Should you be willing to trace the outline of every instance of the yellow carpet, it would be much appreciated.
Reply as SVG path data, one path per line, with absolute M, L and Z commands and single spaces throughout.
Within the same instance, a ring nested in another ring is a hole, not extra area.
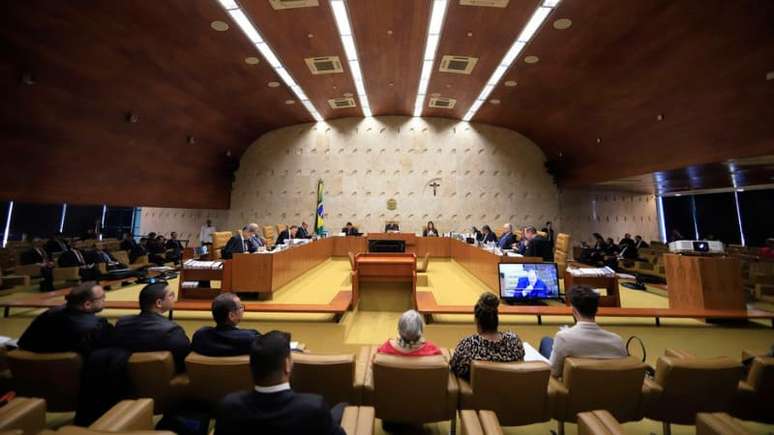
M 764 322 L 751 322 L 739 325 L 713 325 L 690 319 L 662 319 L 661 327 L 655 327 L 653 319 L 608 318 L 599 320 L 608 329 L 626 338 L 636 335 L 644 341 L 647 351 L 647 361 L 652 365 L 667 347 L 679 348 L 703 356 L 727 355 L 738 359 L 743 349 L 759 352 L 766 352 L 774 342 L 774 330 Z M 330 322 L 330 316 L 247 313 L 241 326 L 265 331 L 276 329 L 290 331 L 294 339 L 305 343 L 310 350 L 317 352 L 356 352 L 361 345 L 379 344 L 396 333 L 397 320 L 401 313 L 357 310 L 345 315 L 339 323 Z M 273 301 L 279 303 L 328 303 L 339 290 L 349 287 L 349 264 L 347 258 L 336 258 L 325 262 L 276 292 Z M 418 291 L 432 291 L 439 304 L 473 305 L 486 286 L 454 262 L 433 259 L 430 264 L 425 285 L 418 287 Z M 426 327 L 425 336 L 440 346 L 453 348 L 462 337 L 475 332 L 472 315 L 435 316 L 434 322 Z M 512 330 L 536 348 L 542 336 L 554 335 L 560 325 L 573 324 L 570 317 L 545 318 L 542 326 L 536 324 L 535 316 L 502 316 L 502 328 Z M 621 287 L 621 298 L 623 307 L 668 307 L 668 300 L 656 288 L 646 292 L 632 290 Z M 0 335 L 18 337 L 39 310 L 14 309 L 11 317 L 0 320 Z M 200 327 L 212 323 L 209 313 L 175 311 L 175 317 L 190 336 Z M 628 434 L 661 434 L 661 423 L 644 420 L 624 425 Z M 542 424 L 507 429 L 506 434 L 547 434 L 556 428 L 555 421 Z M 130 286 L 108 292 L 108 300 L 135 300 L 141 286 Z M 449 423 L 425 425 L 421 433 L 434 434 L 448 433 Z M 774 433 L 774 427 L 744 422 L 750 431 L 757 434 Z M 102 314 L 112 320 L 134 312 L 125 310 L 106 310 Z M 694 434 L 693 426 L 673 426 L 674 434 Z M 576 426 L 569 423 L 566 427 L 568 435 L 576 433 Z M 20 297 L 13 294 L 2 299 Z M 170 286 L 178 288 L 175 279 Z

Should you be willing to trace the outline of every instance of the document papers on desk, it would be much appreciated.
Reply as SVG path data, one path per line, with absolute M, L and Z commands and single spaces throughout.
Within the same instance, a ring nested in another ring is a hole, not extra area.
M 601 268 L 586 267 L 582 268 L 573 267 L 569 267 L 565 270 L 569 273 L 574 277 L 615 277 L 615 271 L 609 267 L 606 266 Z
M 523 342 L 523 346 L 525 351 L 524 360 L 525 362 L 536 361 L 541 361 L 550 364 L 548 359 L 546 358 L 527 342 Z
M 186 260 L 183 264 L 184 269 L 212 270 L 219 270 L 223 268 L 223 261 L 206 261 L 190 260 Z

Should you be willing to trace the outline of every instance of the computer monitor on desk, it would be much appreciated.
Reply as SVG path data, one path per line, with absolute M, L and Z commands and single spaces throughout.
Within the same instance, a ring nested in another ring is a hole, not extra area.
M 400 253 L 405 252 L 405 240 L 368 240 L 368 252 L 385 253 Z
M 498 263 L 499 275 L 500 295 L 506 302 L 533 301 L 538 300 L 555 299 L 559 298 L 559 283 L 556 263 Z

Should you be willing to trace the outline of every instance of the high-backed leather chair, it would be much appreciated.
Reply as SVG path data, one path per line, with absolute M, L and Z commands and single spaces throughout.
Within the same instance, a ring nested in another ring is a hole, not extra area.
M 151 430 L 154 428 L 153 413 L 154 404 L 152 399 L 143 398 L 135 400 L 122 400 L 114 406 L 89 426 L 89 429 L 109 432 L 145 430 Z
M 577 414 L 578 435 L 624 435 L 624 431 L 622 426 L 607 410 L 596 410 Z
M 36 397 L 46 399 L 48 412 L 68 412 L 75 411 L 79 392 L 82 364 L 82 357 L 78 354 L 73 352 L 55 353 L 37 353 L 21 350 L 15 350 L 8 353 L 7 360 L 12 376 L 12 383 L 17 394 L 26 397 Z
M 263 236 L 266 241 L 268 246 L 271 246 L 275 244 L 277 233 L 274 227 L 272 226 L 263 226 L 262 228 L 262 232 Z
M 451 420 L 453 431 L 456 424 L 456 411 L 459 392 L 459 387 L 455 377 L 449 371 L 447 359 L 443 356 L 407 357 L 376 353 L 373 358 L 371 369 L 366 374 L 364 395 L 368 404 L 372 404 L 376 411 L 376 417 L 386 421 L 419 424 L 447 420 Z
M 737 387 L 742 371 L 741 363 L 726 357 L 710 358 L 682 358 L 667 356 L 660 356 L 657 362 L 655 380 L 645 380 L 649 390 L 648 398 L 645 408 L 645 417 L 663 422 L 665 435 L 671 434 L 670 423 L 693 424 L 697 412 L 713 412 L 730 410 L 737 391 Z
M 364 378 L 364 374 L 360 377 L 356 376 L 356 367 L 355 354 L 326 354 L 300 353 L 292 352 L 293 364 L 290 380 L 293 391 L 319 394 L 323 396 L 328 404 L 332 406 L 338 403 L 361 404 Z
M 756 356 L 753 360 L 747 378 L 739 382 L 737 390 L 737 394 L 733 410 L 734 415 L 745 420 L 753 420 L 768 423 L 774 423 L 774 357 L 760 356 Z
M 54 287 L 65 287 L 69 285 L 75 285 L 81 282 L 80 272 L 79 274 L 80 269 L 77 265 L 73 267 L 54 267 L 52 271 L 52 275 L 53 283 Z
M 154 414 L 162 414 L 175 408 L 179 402 L 180 398 L 186 394 L 189 382 L 188 376 L 184 374 L 176 374 L 174 361 L 172 355 L 169 351 L 158 351 L 154 352 L 142 352 L 134 353 L 130 356 L 128 364 L 128 373 L 131 386 L 131 395 L 135 398 L 151 398 L 154 402 Z
M 373 407 L 367 407 L 347 406 L 344 411 L 342 418 L 341 425 L 347 435 L 372 435 L 374 431 L 375 412 Z
M 564 433 L 564 422 L 575 422 L 578 412 L 597 410 L 607 410 L 619 421 L 623 422 L 640 420 L 642 416 L 641 408 L 645 387 L 643 383 L 645 375 L 646 365 L 632 357 L 619 359 L 565 358 L 562 381 L 551 378 L 549 385 L 549 394 L 553 402 L 553 416 L 559 423 L 559 435 Z
M 289 229 L 287 224 L 278 224 L 276 225 L 277 231 L 277 235 L 285 230 Z
M 225 357 L 211 357 L 191 352 L 185 359 L 187 374 L 189 379 L 188 394 L 189 398 L 211 405 L 215 405 L 226 395 L 233 392 L 253 389 L 254 385 L 249 362 L 249 355 L 245 355 Z
M 698 413 L 696 416 L 696 435 L 752 435 L 741 424 L 729 415 L 725 413 Z
M 471 365 L 471 378 L 469 382 L 458 378 L 460 386 L 460 409 L 489 410 L 495 412 L 502 426 L 515 426 L 547 421 L 551 418 L 551 404 L 548 393 L 548 387 L 550 375 L 550 366 L 543 362 L 522 362 L 508 363 L 484 361 L 473 361 Z
M 421 273 L 426 272 L 429 265 L 430 258 L 430 254 L 428 251 L 423 258 L 417 259 L 416 267 L 416 271 Z
M 232 232 L 228 231 L 222 231 L 220 232 L 214 232 L 212 235 L 212 242 L 211 249 L 210 258 L 214 260 L 222 258 L 222 250 L 226 245 L 232 236 Z
M 569 234 L 561 233 L 557 233 L 554 244 L 554 261 L 558 267 L 559 276 L 563 276 L 566 269 L 569 258 L 571 246 L 571 238 Z
M 462 435 L 503 435 L 503 431 L 499 423 L 497 416 L 493 411 L 483 410 L 479 411 L 471 410 L 461 410 L 460 415 L 461 431 Z
M 16 397 L 5 405 L 0 407 L 0 432 L 15 430 L 21 431 L 23 435 L 34 435 L 46 428 L 46 403 L 44 399 L 36 398 Z

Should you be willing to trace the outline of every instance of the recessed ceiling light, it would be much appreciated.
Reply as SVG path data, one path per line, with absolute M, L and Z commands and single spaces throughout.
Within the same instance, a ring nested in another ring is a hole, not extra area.
M 310 33 L 308 35 L 307 33 L 307 38 L 311 39 L 314 38 L 314 34 Z
M 664 119 L 664 115 L 662 114 L 658 114 L 656 118 L 659 122 L 660 121 Z
M 517 86 L 517 83 L 518 82 L 510 80 L 512 81 L 507 81 L 503 84 L 507 87 L 513 87 Z
M 423 59 L 419 84 L 415 101 L 413 116 L 418 117 L 422 115 L 424 105 L 425 97 L 431 74 L 437 49 L 444 23 L 448 0 L 433 0 L 430 20 L 428 25 L 427 36 Z
M 524 60 L 525 63 L 532 64 L 537 63 L 539 60 L 540 59 L 536 56 L 526 56 Z
M 431 93 L 430 96 L 434 98 L 440 97 L 441 95 L 441 93 L 435 92 L 436 93 Z
M 502 102 L 498 99 L 492 99 L 488 101 L 491 102 L 489 103 L 496 105 L 500 104 Z
M 596 143 L 601 143 L 601 141 L 602 141 L 600 137 L 598 137 L 595 139 Z
M 393 87 L 394 87 L 394 83 L 393 82 L 389 82 L 388 85 L 388 86 Z
M 258 64 L 260 61 L 258 57 L 247 57 L 244 59 L 245 63 L 252 65 Z
M 293 100 L 290 99 L 285 101 L 285 104 L 290 105 L 297 103 L 295 102 L 297 101 Z
M 342 94 L 344 95 L 342 96 L 349 98 L 353 96 L 353 93 L 347 92 Z
M 386 33 L 389 35 L 392 35 L 393 33 L 393 31 L 388 29 Z
M 473 33 L 472 32 L 468 32 L 467 35 L 467 37 L 472 37 L 473 35 Z
M 738 192 L 744 192 L 744 189 L 743 188 L 739 188 L 735 190 Z
M 677 193 L 676 192 L 675 196 L 679 197 L 683 195 L 679 193 Z
M 267 83 L 267 86 L 271 88 L 276 88 L 280 86 L 280 83 L 276 81 L 272 81 Z
M 444 86 L 448 89 L 452 87 L 452 86 L 451 84 L 447 84 Z
M 769 80 L 774 80 L 774 71 L 771 71 L 766 74 L 766 79 Z
M 571 20 L 567 18 L 560 18 L 562 19 L 558 19 L 553 22 L 553 27 L 558 30 L 564 30 L 570 28 L 572 25 L 572 20 Z
M 225 22 L 217 20 L 212 22 L 211 21 L 210 27 L 214 30 L 221 32 L 226 31 L 229 29 L 229 25 Z

